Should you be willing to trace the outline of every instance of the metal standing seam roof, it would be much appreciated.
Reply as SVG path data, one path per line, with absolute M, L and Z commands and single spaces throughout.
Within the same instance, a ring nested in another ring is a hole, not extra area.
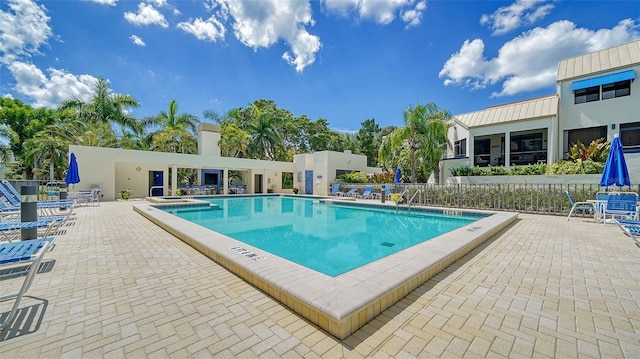
M 558 108 L 558 98 L 556 94 L 548 96 L 519 102 L 492 107 L 479 111 L 454 116 L 455 120 L 466 128 L 471 128 L 499 124 L 511 122 L 545 117 L 556 116 Z
M 629 43 L 587 54 L 559 61 L 557 77 L 556 81 L 558 82 L 600 73 L 622 67 L 634 65 L 640 65 L 640 39 Z

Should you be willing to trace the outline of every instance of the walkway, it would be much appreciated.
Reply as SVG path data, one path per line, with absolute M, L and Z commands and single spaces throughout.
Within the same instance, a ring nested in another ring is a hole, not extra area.
M 0 357 L 130 358 L 241 357 L 412 358 L 445 357 L 640 358 L 640 249 L 615 226 L 603 226 L 583 217 L 567 222 L 565 217 L 522 215 L 517 223 L 439 274 L 341 343 L 302 319 L 274 300 L 135 213 L 130 202 L 105 202 L 96 207 L 79 207 L 75 225 L 66 227 L 66 234 L 58 236 L 56 248 L 44 258 L 50 260 L 44 273 L 39 274 L 23 303 L 19 319 L 22 327 L 0 332 Z M 3 290 L 16 280 L 0 281 Z M 6 314 L 7 306 L 2 302 L 0 313 Z

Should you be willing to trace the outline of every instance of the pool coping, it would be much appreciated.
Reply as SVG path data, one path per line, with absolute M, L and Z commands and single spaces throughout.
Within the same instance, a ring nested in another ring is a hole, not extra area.
M 517 213 L 453 209 L 462 213 L 477 213 L 492 214 L 472 223 L 335 277 L 329 276 L 297 264 L 257 248 L 178 217 L 164 211 L 160 207 L 181 205 L 175 203 L 157 204 L 133 204 L 135 211 L 282 303 L 303 317 L 339 339 L 344 339 L 415 289 L 519 218 Z M 433 211 L 451 211 L 453 208 L 427 208 Z M 376 202 L 375 207 L 384 206 L 395 209 L 395 204 L 382 205 Z M 326 197 L 317 197 L 323 200 L 331 199 Z

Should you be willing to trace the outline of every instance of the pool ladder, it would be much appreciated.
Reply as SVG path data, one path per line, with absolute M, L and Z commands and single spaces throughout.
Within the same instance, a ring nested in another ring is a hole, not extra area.
M 415 193 L 412 196 L 406 203 L 407 207 L 408 214 L 412 213 L 411 212 L 411 206 L 413 202 L 417 195 L 421 194 L 421 190 L 419 189 L 417 189 Z M 405 194 L 409 193 L 408 192 L 408 188 L 405 188 L 400 197 L 400 198 L 404 198 Z M 400 203 L 396 202 L 396 213 L 398 213 Z

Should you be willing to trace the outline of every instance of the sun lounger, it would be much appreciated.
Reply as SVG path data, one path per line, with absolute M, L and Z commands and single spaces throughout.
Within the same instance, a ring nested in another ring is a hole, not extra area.
M 345 197 L 355 197 L 357 194 L 357 189 L 350 189 L 350 190 L 346 192 L 341 194 L 340 196 Z M 340 191 L 339 193 L 341 193 Z
M 636 193 L 613 192 L 609 194 L 603 214 L 604 225 L 607 225 L 607 216 L 611 216 L 611 218 L 621 217 L 624 219 L 637 219 L 638 212 L 637 208 L 638 196 Z
M 6 271 L 8 276 L 14 276 L 22 274 L 26 274 L 25 278 L 19 291 L 15 292 L 10 292 L 6 286 L 2 286 L 3 295 L 0 297 L 0 301 L 14 300 L 12 308 L 8 316 L 0 325 L 0 329 L 7 327 L 12 323 L 16 315 L 21 299 L 30 287 L 34 278 L 38 271 L 43 257 L 46 252 L 53 248 L 54 238 L 50 237 L 41 239 L 7 243 L 0 243 L 0 269 L 10 269 L 14 268 L 25 267 L 23 271 Z
M 366 199 L 373 199 L 372 190 L 372 186 L 366 186 L 362 194 L 360 195 L 356 195 L 357 198 Z
M 329 194 L 329 195 L 334 196 L 338 196 L 340 192 L 339 191 L 340 185 L 339 183 L 335 183 L 332 187 L 332 191 Z

